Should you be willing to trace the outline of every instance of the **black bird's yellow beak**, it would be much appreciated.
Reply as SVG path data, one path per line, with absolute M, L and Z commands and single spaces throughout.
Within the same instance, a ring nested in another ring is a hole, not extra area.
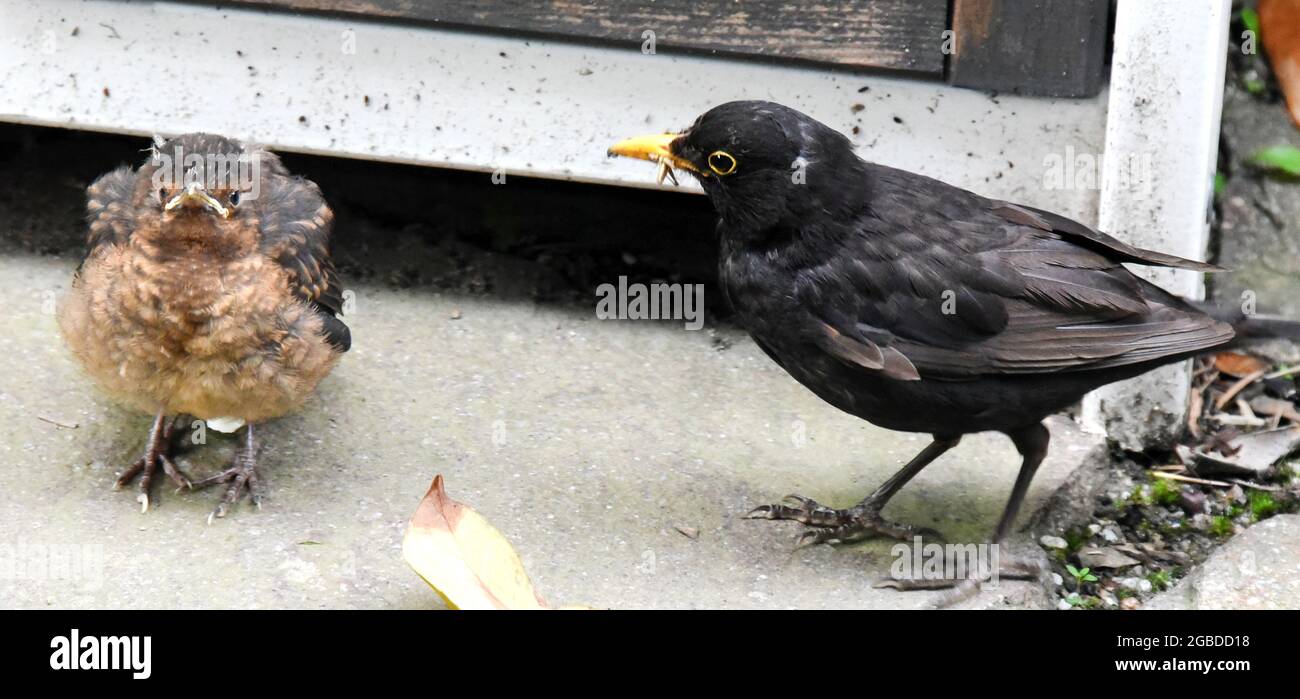
M 205 189 L 197 183 L 190 183 L 179 193 L 168 201 L 164 207 L 164 211 L 171 211 L 179 207 L 187 205 L 194 206 L 200 206 L 210 209 L 224 218 L 229 218 L 233 212 L 207 193 Z
M 671 145 L 681 134 L 666 133 L 640 136 L 621 141 L 609 148 L 608 154 L 647 160 L 658 164 L 657 180 L 661 185 L 665 179 L 670 179 L 677 184 L 672 168 L 679 168 L 699 174 L 703 174 L 693 163 L 674 154 L 671 150 Z

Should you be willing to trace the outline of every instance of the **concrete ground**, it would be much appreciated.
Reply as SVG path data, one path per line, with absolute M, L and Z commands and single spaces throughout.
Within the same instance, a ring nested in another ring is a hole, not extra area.
M 73 364 L 58 335 L 52 302 L 67 288 L 78 259 L 80 189 L 112 157 L 134 160 L 135 141 L 26 130 L 12 136 L 0 188 L 0 354 L 7 359 L 0 404 L 0 607 L 290 608 L 437 608 L 438 599 L 399 557 L 406 521 L 436 473 L 445 475 L 450 495 L 477 508 L 515 544 L 542 595 L 554 603 L 612 607 L 912 608 L 927 605 L 934 593 L 900 593 L 871 586 L 890 569 L 892 541 L 795 550 L 796 525 L 741 519 L 748 509 L 797 492 L 839 507 L 858 501 L 923 446 L 927 437 L 887 432 L 836 411 L 790 380 L 712 305 L 704 331 L 686 331 L 680 322 L 597 321 L 589 283 L 616 273 L 707 280 L 711 261 L 678 264 L 669 258 L 691 245 L 647 246 L 646 233 L 668 227 L 709 231 L 703 202 L 654 193 L 612 193 L 626 217 L 608 250 L 579 246 L 561 232 L 606 226 L 605 214 L 583 211 L 588 189 L 520 183 L 513 195 L 539 223 L 520 234 L 519 216 L 491 201 L 459 200 L 484 227 L 469 226 L 454 210 L 403 201 L 405 186 L 454 195 L 467 176 L 390 168 L 389 201 L 353 201 L 345 174 L 325 190 L 340 192 L 338 258 L 356 298 L 352 349 L 302 412 L 265 426 L 261 467 L 269 491 L 262 512 L 242 506 L 229 518 L 207 524 L 217 491 L 176 494 L 164 487 L 153 510 L 141 515 L 132 492 L 113 492 L 114 475 L 139 455 L 149 418 L 123 411 L 99 397 Z M 991 531 L 1016 473 L 1019 459 L 1005 437 L 979 434 L 929 468 L 895 498 L 886 516 L 938 529 L 953 543 L 981 543 Z M 1076 473 L 1100 464 L 1099 442 L 1055 419 L 1053 453 L 1035 481 L 1023 522 Z M 235 439 L 209 434 L 209 444 L 183 455 L 180 465 L 196 476 L 212 474 L 231 457 Z M 1041 605 L 1034 584 L 1005 582 L 970 603 L 974 606 Z M 55 565 L 67 554 L 86 558 L 73 575 Z M 304 158 L 289 165 L 297 171 L 331 161 Z M 377 176 L 355 163 L 337 168 Z
M 1257 523 L 1216 550 L 1209 558 L 1171 589 L 1157 596 L 1147 605 L 1147 609 L 1193 609 L 1197 610 L 1294 609 L 1300 599 L 1300 526 L 1300 515 L 1284 514 Z
M 555 601 L 606 607 L 911 607 L 925 604 L 929 593 L 902 594 L 870 587 L 892 562 L 886 541 L 839 549 L 792 549 L 797 526 L 739 519 L 747 509 L 797 491 L 838 506 L 854 503 L 923 446 L 926 438 L 882 431 L 832 409 L 790 380 L 735 329 L 699 333 L 653 323 L 598 321 L 585 309 L 553 309 L 486 298 L 359 287 L 353 349 L 303 412 L 267 426 L 262 467 L 271 490 L 261 513 L 243 507 L 228 519 L 205 523 L 218 492 L 163 494 L 149 514 L 138 512 L 132 493 L 111 491 L 114 474 L 138 455 L 148 418 L 119 410 L 96 395 L 67 356 L 41 292 L 65 288 L 76 262 L 67 258 L 7 257 L 0 261 L 0 294 L 10 299 L 0 351 L 18 368 L 0 392 L 0 452 L 9 467 L 0 472 L 0 527 L 15 544 L 102 546 L 103 570 L 84 585 L 62 579 L 0 581 L 0 597 L 8 607 L 433 607 L 437 600 L 399 558 L 404 524 L 435 474 L 443 473 L 453 496 L 478 508 L 515 543 L 542 594 Z M 1016 455 L 1004 437 L 975 436 L 901 492 L 887 513 L 894 518 L 939 529 L 953 542 L 980 542 L 991 529 L 1016 472 Z M 1031 509 L 1051 494 L 1088 453 L 1089 442 L 1058 422 L 1056 450 L 1031 491 Z M 234 439 L 219 437 L 181 462 L 195 476 L 215 472 L 230 455 Z M 694 541 L 674 528 L 699 529 Z

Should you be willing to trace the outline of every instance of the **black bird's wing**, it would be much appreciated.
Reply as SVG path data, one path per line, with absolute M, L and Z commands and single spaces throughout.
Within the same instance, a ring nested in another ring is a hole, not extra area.
M 135 183 L 134 173 L 130 167 L 123 166 L 96 179 L 87 190 L 87 216 L 88 228 L 86 258 L 90 257 L 99 248 L 106 245 L 123 245 L 128 242 L 134 228 L 134 216 L 132 200 Z
M 1121 262 L 1213 270 L 1212 266 L 1133 247 L 1058 215 L 992 200 L 910 173 L 881 168 L 874 178 L 871 206 L 851 223 L 849 234 L 829 237 L 844 241 L 839 254 L 827 256 L 820 266 L 803 270 L 797 278 L 795 296 L 812 315 L 807 330 L 823 349 L 844 360 L 903 380 L 924 377 L 960 379 L 993 374 L 1027 374 L 1100 369 L 1171 358 L 1223 344 L 1234 336 L 1232 328 L 1127 271 Z
M 1207 272 L 1220 272 L 1224 269 L 1212 264 L 1190 260 L 1167 254 L 1134 247 L 1064 216 L 1031 207 L 1003 202 L 991 202 L 995 213 L 1009 221 L 1057 233 L 1075 244 L 1101 253 L 1117 261 Z
M 350 346 L 350 330 L 336 316 L 342 312 L 343 299 L 337 276 L 329 255 L 329 240 L 333 224 L 333 215 L 316 184 L 306 179 L 273 172 L 264 182 L 259 208 L 261 215 L 261 250 L 288 272 L 293 293 L 300 298 L 311 303 L 320 311 L 327 340 L 339 351 L 347 351 Z

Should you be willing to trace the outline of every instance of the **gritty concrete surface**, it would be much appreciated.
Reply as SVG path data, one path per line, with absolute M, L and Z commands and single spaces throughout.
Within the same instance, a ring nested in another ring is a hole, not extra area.
M 1216 551 L 1205 562 L 1173 588 L 1151 600 L 1146 606 L 1150 609 L 1236 609 L 1294 609 L 1300 599 L 1300 515 L 1278 515 L 1252 526 Z
M 72 258 L 11 255 L 0 258 L 0 297 L 5 298 L 0 351 L 10 365 L 0 396 L 0 533 L 16 549 L 76 547 L 102 561 L 102 569 L 76 580 L 27 574 L 0 581 L 0 603 L 7 607 L 437 607 L 436 598 L 402 562 L 398 551 L 405 523 L 436 472 L 445 475 L 451 495 L 479 509 L 517 546 L 541 594 L 556 602 L 609 607 L 917 607 L 933 593 L 899 593 L 870 587 L 891 563 L 888 542 L 793 550 L 794 524 L 741 520 L 747 509 L 796 491 L 838 506 L 853 504 L 925 444 L 925 437 L 882 431 L 828 407 L 790 379 L 735 330 L 687 332 L 679 324 L 597 321 L 589 311 L 367 285 L 358 287 L 353 349 L 303 412 L 265 427 L 262 466 L 270 491 L 261 513 L 242 507 L 229 519 L 205 524 L 218 493 L 163 493 L 156 509 L 141 515 L 131 493 L 111 491 L 114 474 L 138 455 L 148 420 L 106 404 L 81 376 L 61 344 L 48 298 L 66 288 L 76 262 Z M 989 534 L 1016 473 L 1017 455 L 1003 436 L 973 436 L 902 491 L 886 513 L 894 518 L 937 528 L 953 542 L 980 542 Z M 1095 454 L 1095 442 L 1058 420 L 1053 454 L 1034 483 L 1027 515 Z M 233 439 L 215 438 L 181 460 L 193 475 L 211 474 L 230 456 Z M 975 604 L 1019 603 L 1033 588 L 1004 582 L 1000 592 Z M 674 528 L 698 528 L 694 541 Z

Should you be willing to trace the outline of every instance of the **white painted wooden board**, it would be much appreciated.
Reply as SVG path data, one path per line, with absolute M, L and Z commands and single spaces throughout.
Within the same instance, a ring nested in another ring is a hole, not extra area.
M 1097 191 L 1043 189 L 1043 160 L 1049 153 L 1099 150 L 1104 127 L 1105 99 L 1061 100 L 997 97 L 931 82 L 721 58 L 642 53 L 641 43 L 612 47 L 237 8 L 213 8 L 187 3 L 131 3 L 107 0 L 40 2 L 0 0 L 0 120 L 145 135 L 204 130 L 260 141 L 279 149 L 476 170 L 653 188 L 653 166 L 604 156 L 609 144 L 646 131 L 682 129 L 710 106 L 733 99 L 771 99 L 800 109 L 851 135 L 864 157 L 939 177 L 993 196 L 1013 198 L 1095 222 Z

